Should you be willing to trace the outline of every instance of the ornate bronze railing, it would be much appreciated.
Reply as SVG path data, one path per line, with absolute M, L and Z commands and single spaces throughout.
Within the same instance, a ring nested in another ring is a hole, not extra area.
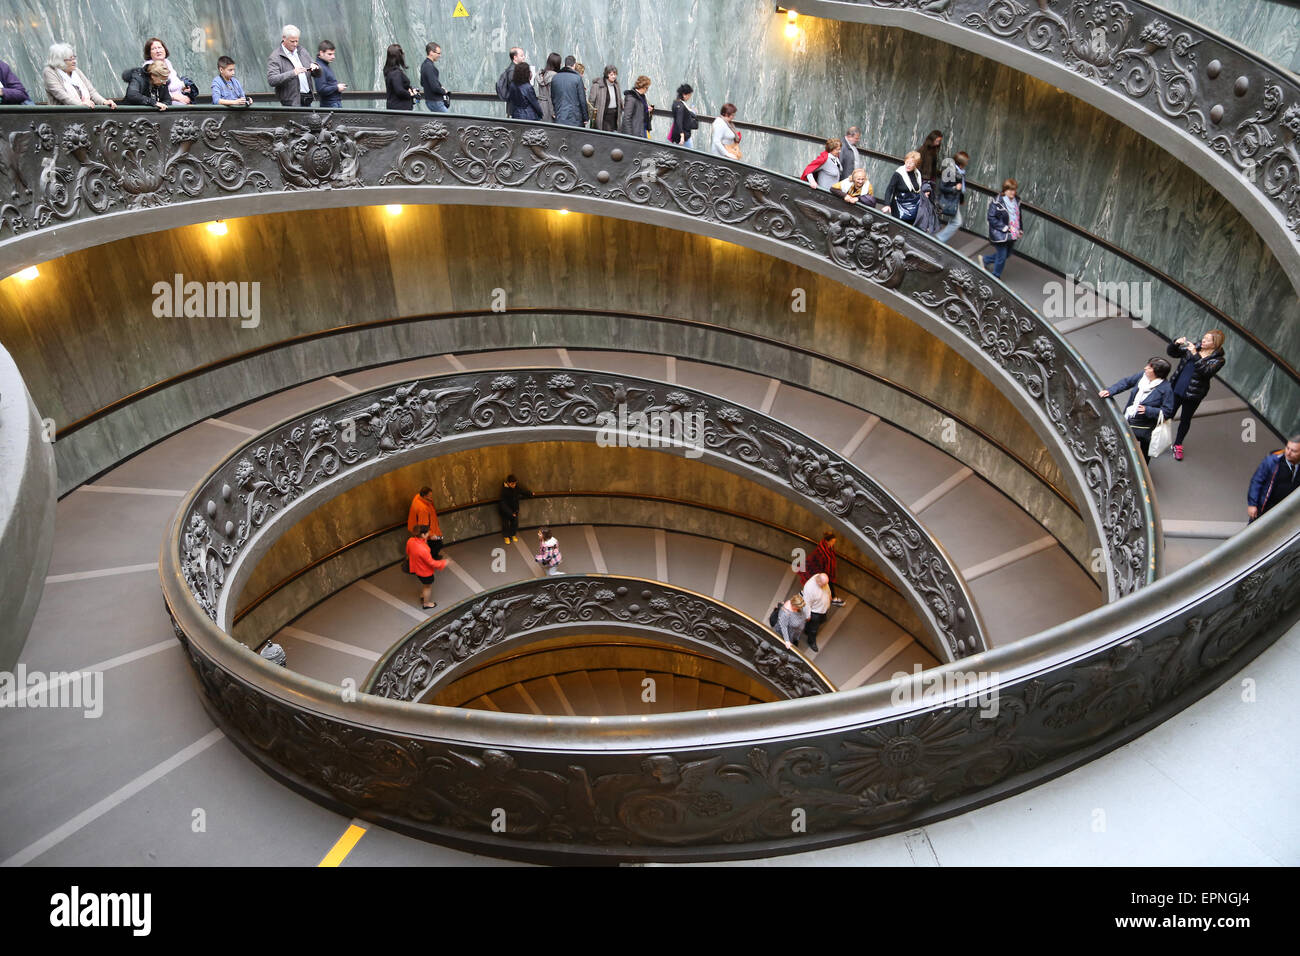
M 538 205 L 639 219 L 723 238 L 809 266 L 892 305 L 950 344 L 987 373 L 1056 453 L 1097 550 L 1108 596 L 1119 597 L 1151 581 L 1158 572 L 1159 542 L 1145 468 L 1135 444 L 1113 405 L 1099 398 L 1093 373 L 1053 326 L 1001 284 L 928 235 L 871 209 L 852 207 L 801 183 L 731 161 L 620 134 L 450 115 L 422 118 L 405 113 L 255 109 L 237 113 L 121 112 L 113 116 L 71 109 L 0 117 L 0 135 L 14 133 L 13 168 L 37 186 L 0 208 L 0 269 L 78 245 L 221 215 L 388 201 L 423 201 Z
M 310 411 L 248 441 L 214 470 L 184 504 L 185 527 L 169 558 L 181 568 L 190 596 L 219 627 L 233 624 L 239 580 L 287 525 L 297 502 L 319 502 L 365 480 L 436 451 L 514 441 L 592 441 L 677 452 L 731 470 L 803 504 L 872 556 L 954 660 L 988 647 L 979 615 L 964 580 L 942 547 L 899 501 L 852 462 L 772 418 L 699 391 L 608 372 L 543 368 L 454 374 L 375 389 Z
M 1124 600 L 1022 641 L 928 671 L 923 682 L 896 681 L 836 694 L 718 712 L 644 717 L 556 718 L 437 708 L 340 693 L 340 688 L 277 668 L 219 633 L 188 594 L 170 544 L 164 553 L 164 584 L 176 631 L 194 665 L 209 713 L 237 745 L 279 779 L 328 806 L 426 838 L 494 854 L 537 860 L 704 859 L 761 856 L 852 841 L 919 826 L 1008 795 L 1074 768 L 1146 731 L 1215 687 L 1259 653 L 1300 616 L 1300 497 L 1295 497 L 1200 561 Z
M 427 701 L 442 687 L 459 677 L 484 654 L 491 655 L 549 637 L 585 633 L 639 633 L 670 643 L 693 647 L 750 675 L 787 700 L 834 692 L 835 686 L 796 650 L 787 650 L 782 639 L 763 624 L 725 604 L 689 590 L 664 583 L 619 575 L 582 573 L 512 582 L 463 600 L 409 632 L 379 659 L 359 689 L 390 700 L 413 702 Z

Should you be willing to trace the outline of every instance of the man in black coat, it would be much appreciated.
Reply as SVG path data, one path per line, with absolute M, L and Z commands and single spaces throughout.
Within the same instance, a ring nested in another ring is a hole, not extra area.
M 526 488 L 518 484 L 516 476 L 511 474 L 506 477 L 502 487 L 498 507 L 502 522 L 502 532 L 505 543 L 517 542 L 518 520 L 521 498 L 532 497 L 533 493 Z

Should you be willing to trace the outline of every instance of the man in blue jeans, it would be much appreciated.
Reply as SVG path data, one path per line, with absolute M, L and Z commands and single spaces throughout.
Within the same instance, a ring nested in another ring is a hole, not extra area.
M 426 59 L 421 66 L 420 75 L 424 96 L 424 101 L 430 112 L 449 112 L 445 100 L 448 91 L 441 85 L 439 73 L 436 63 L 441 58 L 441 47 L 434 42 L 429 42 L 426 46 Z

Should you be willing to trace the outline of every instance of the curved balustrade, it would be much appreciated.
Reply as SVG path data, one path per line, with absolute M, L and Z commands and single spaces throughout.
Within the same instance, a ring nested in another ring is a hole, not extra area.
M 897 499 L 851 462 L 776 420 L 701 392 L 618 374 L 572 369 L 527 369 L 455 374 L 376 389 L 304 414 L 249 442 L 216 468 L 183 505 L 184 531 L 164 551 L 165 567 L 179 569 L 189 594 L 218 626 L 231 626 L 238 579 L 271 544 L 271 528 L 286 524 L 295 505 L 308 500 L 319 502 L 379 473 L 458 445 L 547 440 L 592 440 L 678 451 L 735 472 L 801 502 L 874 557 L 954 660 L 987 648 L 979 616 L 963 579 L 941 546 Z
M 503 585 L 462 601 L 412 630 L 380 658 L 359 689 L 390 700 L 414 702 L 431 699 L 435 692 L 464 673 L 463 666 L 486 652 L 495 652 L 551 636 L 581 633 L 641 633 L 669 643 L 694 646 L 754 677 L 788 700 L 835 691 L 830 681 L 797 651 L 787 650 L 779 636 L 758 621 L 696 592 L 655 581 L 605 574 L 569 574 Z
M 77 110 L 0 117 L 0 134 L 17 133 L 14 165 L 40 187 L 5 208 L 7 234 L 0 234 L 0 268 L 49 251 L 221 215 L 382 201 L 426 201 L 559 206 L 654 222 L 726 239 L 799 262 L 870 294 L 913 318 L 985 370 L 1060 458 L 1072 491 L 1089 512 L 1088 530 L 1101 549 L 1109 597 L 1125 595 L 1155 578 L 1160 552 L 1145 469 L 1117 409 L 1097 396 L 1098 382 L 1064 337 L 1014 294 L 949 248 L 896 219 L 808 190 L 796 181 L 686 149 L 585 129 L 443 115 L 424 121 L 408 114 L 253 110 L 240 113 L 125 113 L 109 118 Z
M 1250 218 L 1298 291 L 1300 282 L 1300 79 L 1216 34 L 1143 0 L 1075 0 L 1065 5 L 1038 0 L 807 0 L 799 5 L 800 14 L 901 27 L 982 54 L 1051 83 L 1105 111 L 1168 149 L 1237 205 L 1255 210 Z
M 163 576 L 175 628 L 197 672 L 209 713 L 235 743 L 274 776 L 328 806 L 419 836 L 484 852 L 537 860 L 702 859 L 760 856 L 852 841 L 922 825 L 1033 786 L 1132 739 L 1215 687 L 1266 647 L 1299 616 L 1300 498 L 1293 498 L 1214 554 L 1128 598 L 1027 640 L 926 672 L 926 684 L 879 684 L 853 691 L 720 712 L 601 719 L 536 717 L 425 707 L 363 695 L 348 699 L 337 687 L 284 671 L 221 635 L 186 593 L 173 559 Z M 505 832 L 494 831 L 493 808 L 506 808 Z M 807 822 L 799 834 L 789 824 L 798 810 Z

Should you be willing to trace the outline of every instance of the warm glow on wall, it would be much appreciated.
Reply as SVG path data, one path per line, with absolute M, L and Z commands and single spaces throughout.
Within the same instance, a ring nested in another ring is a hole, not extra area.
M 212 235 L 219 236 L 223 236 L 227 234 L 228 228 L 223 220 L 217 220 L 207 224 L 207 229 Z
M 15 274 L 17 278 L 29 281 L 36 279 L 39 275 L 39 269 L 35 266 L 30 266 L 16 273 Z
M 403 210 L 403 206 L 399 204 L 389 204 L 384 207 L 390 216 L 397 216 L 401 214 Z

